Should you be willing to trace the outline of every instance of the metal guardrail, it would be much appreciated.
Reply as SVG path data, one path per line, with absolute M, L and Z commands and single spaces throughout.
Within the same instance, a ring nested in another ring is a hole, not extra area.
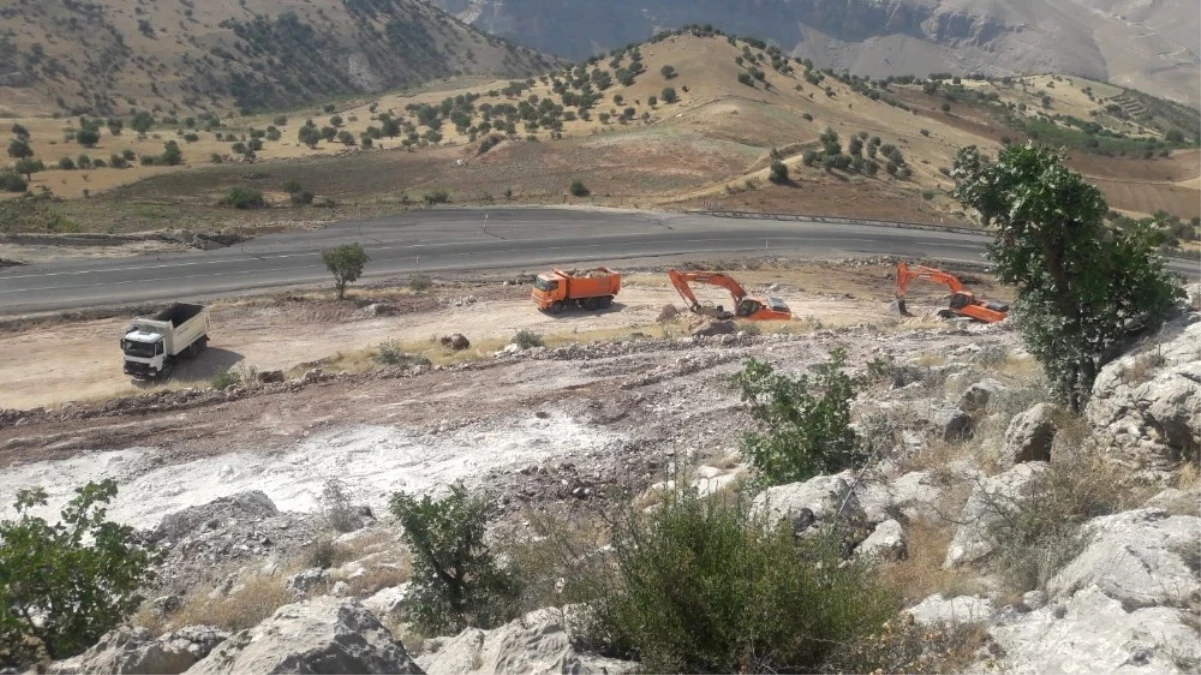
M 805 221 L 848 224 L 878 227 L 888 227 L 904 229 L 917 229 L 987 236 L 987 233 L 980 229 L 952 226 L 947 226 L 907 221 L 884 221 L 813 214 L 746 212 L 711 209 L 711 210 L 688 211 L 689 213 L 719 217 L 754 219 L 768 219 L 784 221 Z
M 782 221 L 804 221 L 868 226 L 873 227 L 887 227 L 897 229 L 908 229 L 946 232 L 986 237 L 990 234 L 983 229 L 921 223 L 906 221 L 885 221 L 809 214 L 750 212 L 711 209 L 707 210 L 691 210 L 685 212 L 694 215 L 746 219 L 768 219 Z M 1198 261 L 1198 257 L 1172 253 L 1163 253 L 1163 257 L 1193 262 Z

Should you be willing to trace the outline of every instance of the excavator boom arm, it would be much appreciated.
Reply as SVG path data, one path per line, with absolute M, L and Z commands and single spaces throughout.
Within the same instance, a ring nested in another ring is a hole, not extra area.
M 925 279 L 935 283 L 940 283 L 946 285 L 952 293 L 962 293 L 966 290 L 962 283 L 954 276 L 943 271 L 932 268 L 921 266 L 910 268 L 903 262 L 898 264 L 897 273 L 897 286 L 896 297 L 904 298 L 909 282 L 915 279 Z
M 721 287 L 730 292 L 736 307 L 746 296 L 746 292 L 737 281 L 727 275 L 704 272 L 681 272 L 674 269 L 669 269 L 668 274 L 673 285 L 684 300 L 694 309 L 701 305 L 690 288 L 689 282 L 702 283 Z

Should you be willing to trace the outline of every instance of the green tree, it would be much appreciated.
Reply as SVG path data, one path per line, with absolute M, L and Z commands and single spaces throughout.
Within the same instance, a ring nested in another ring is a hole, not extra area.
M 93 147 L 99 142 L 100 137 L 98 132 L 89 128 L 84 128 L 76 132 L 76 141 L 85 147 Z
M 403 527 L 403 535 L 413 558 L 412 616 L 420 628 L 430 634 L 457 633 L 467 627 L 490 628 L 508 619 L 514 608 L 519 586 L 513 578 L 500 570 L 485 540 L 485 528 L 493 505 L 483 497 L 471 497 L 461 485 L 455 484 L 447 497 L 436 501 L 427 495 L 419 501 L 402 492 L 394 493 L 390 500 L 390 509 Z
M 1169 143 L 1179 144 L 1184 142 L 1184 134 L 1178 129 L 1171 129 L 1166 133 L 1165 138 Z
M 789 182 L 789 171 L 787 165 L 783 162 L 779 160 L 772 160 L 770 167 L 770 174 L 769 178 L 773 183 L 780 184 L 785 184 Z
M 356 144 L 356 140 L 353 134 L 348 131 L 343 130 L 338 132 L 336 137 L 337 141 L 347 146 L 352 146 Z
M 28 184 L 26 180 L 21 175 L 10 169 L 8 170 L 0 170 L 0 189 L 9 192 L 21 193 L 26 191 Z
M 863 140 L 856 136 L 852 136 L 848 143 L 848 153 L 856 157 L 860 156 L 863 150 Z
M 40 160 L 32 158 L 22 158 L 14 164 L 13 170 L 26 176 L 26 180 L 32 180 L 32 173 L 43 171 L 45 168 L 44 163 Z
M 381 134 L 387 136 L 390 138 L 394 138 L 400 134 L 401 126 L 397 120 L 389 118 L 381 123 Z
M 261 191 L 252 188 L 234 187 L 229 190 L 226 194 L 219 202 L 220 205 L 227 206 L 232 206 L 239 209 L 251 209 L 262 208 L 266 206 L 266 202 Z
M 311 148 L 315 148 L 323 139 L 321 132 L 314 127 L 306 125 L 301 127 L 298 132 L 298 140 L 302 143 Z
M 26 127 L 18 123 L 14 123 L 11 128 L 11 132 L 19 139 L 27 142 L 30 138 L 30 133 Z
M 327 268 L 334 278 L 339 300 L 344 298 L 347 286 L 355 281 L 361 276 L 363 269 L 369 258 L 359 243 L 353 243 L 322 251 L 322 259 Z
M 107 120 L 107 127 L 109 130 L 111 135 L 116 136 L 120 135 L 124 126 L 122 120 L 113 118 Z
M 31 157 L 35 154 L 27 141 L 20 138 L 17 138 L 12 140 L 8 148 L 8 156 L 19 160 Z
M 59 170 L 74 170 L 76 167 L 74 160 L 70 156 L 65 156 L 59 160 L 58 165 Z
M 850 427 L 851 417 L 850 404 L 854 397 L 856 381 L 842 371 L 846 358 L 844 350 L 836 349 L 830 353 L 830 361 L 813 367 L 814 379 L 805 374 L 794 378 L 777 372 L 768 364 L 751 358 L 734 380 L 743 402 L 749 404 L 751 416 L 763 431 L 746 433 L 742 440 L 743 453 L 769 484 L 780 484 L 807 480 L 817 475 L 835 473 L 855 465 L 863 459 L 855 431 Z
M 144 134 L 152 128 L 155 122 L 153 115 L 146 111 L 140 111 L 136 113 L 131 121 L 130 125 L 138 134 Z
M 164 146 L 164 151 L 159 159 L 160 163 L 170 166 L 175 166 L 181 164 L 183 160 L 181 149 L 176 141 L 167 141 Z
M 958 151 L 952 175 L 957 180 L 956 197 L 966 207 L 977 210 L 985 224 L 996 229 L 995 239 L 987 251 L 1000 281 L 1018 287 L 1014 309 L 1027 349 L 1040 360 L 1061 398 L 1076 412 L 1084 407 L 1099 369 L 1126 349 L 1130 340 L 1161 325 L 1184 293 L 1165 269 L 1163 260 L 1153 252 L 1148 222 L 1114 230 L 1105 228 L 1103 220 L 1109 209 L 1100 191 L 1063 165 L 1063 156 L 1055 150 L 1030 143 L 1003 148 L 995 164 L 985 164 L 974 145 Z
M 660 96 L 661 100 L 666 104 L 670 104 L 674 103 L 678 100 L 678 96 L 674 88 L 666 87 L 661 91 Z
M 139 545 L 132 527 L 107 521 L 105 506 L 117 493 L 116 483 L 110 479 L 85 484 L 61 511 L 61 522 L 51 524 L 29 513 L 34 507 L 46 505 L 46 492 L 38 488 L 19 490 L 16 497 L 17 520 L 0 521 L 0 664 L 9 658 L 15 666 L 28 665 L 32 659 L 28 639 L 33 638 L 52 659 L 65 658 L 81 652 L 128 617 L 141 601 L 137 590 L 152 578 L 152 566 L 158 556 L 153 550 Z
M 574 179 L 569 186 L 569 191 L 571 195 L 578 197 L 585 197 L 590 194 L 590 190 L 585 185 L 582 180 Z
M 665 65 L 661 68 L 660 72 L 663 77 L 668 80 L 672 79 L 678 75 L 678 74 L 672 65 Z

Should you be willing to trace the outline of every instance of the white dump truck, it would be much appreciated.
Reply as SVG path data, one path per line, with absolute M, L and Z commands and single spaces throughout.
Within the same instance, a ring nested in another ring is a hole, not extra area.
M 193 304 L 175 303 L 151 317 L 139 317 L 132 321 L 121 341 L 121 347 L 124 354 L 124 372 L 138 379 L 156 379 L 169 377 L 176 359 L 193 357 L 207 347 L 210 319 L 208 310 L 205 306 Z

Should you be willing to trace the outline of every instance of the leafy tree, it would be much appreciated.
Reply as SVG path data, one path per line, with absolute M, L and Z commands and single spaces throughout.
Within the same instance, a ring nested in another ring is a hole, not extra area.
M 99 142 L 100 138 L 99 133 L 92 129 L 84 128 L 76 132 L 76 141 L 85 147 L 93 147 Z
M 31 157 L 35 154 L 28 142 L 19 137 L 12 140 L 8 148 L 8 156 L 19 160 Z
M 390 118 L 383 121 L 381 125 L 381 134 L 389 137 L 390 138 L 394 138 L 400 134 L 401 128 L 400 123 L 396 120 Z
M 1166 133 L 1165 138 L 1169 143 L 1179 144 L 1184 142 L 1184 136 L 1180 129 L 1171 129 Z
M 107 120 L 107 127 L 109 130 L 111 135 L 116 136 L 120 135 L 124 126 L 123 120 L 113 118 Z
M 321 127 L 320 134 L 323 140 L 327 141 L 333 141 L 337 136 L 338 131 L 334 128 L 329 126 Z
M 585 197 L 589 195 L 590 191 L 580 179 L 574 179 L 571 183 L 569 189 L 570 194 L 576 197 Z
M 157 553 L 138 544 L 133 528 L 108 521 L 104 507 L 118 492 L 114 480 L 85 484 L 62 510 L 60 523 L 51 524 L 29 512 L 35 507 L 47 504 L 46 492 L 39 488 L 18 490 L 15 508 L 20 519 L 0 521 L 0 663 L 10 659 L 15 666 L 27 665 L 33 660 L 28 639 L 33 638 L 51 658 L 60 659 L 75 655 L 95 643 L 105 633 L 126 619 L 141 601 L 137 589 L 150 580 Z
M 740 83 L 753 88 L 755 85 L 755 80 L 748 72 L 743 72 L 738 74 L 737 78 Z
M 660 72 L 663 77 L 668 80 L 672 79 L 678 75 L 678 74 L 672 65 L 665 65 L 661 68 Z
M 315 148 L 321 141 L 323 137 L 320 131 L 319 132 L 314 126 L 301 126 L 298 132 L 298 140 L 310 148 Z
M 334 115 L 329 118 L 329 124 L 334 127 L 337 128 L 342 126 L 344 121 L 341 115 Z
M 247 209 L 262 208 L 266 206 L 266 202 L 261 191 L 255 189 L 240 187 L 233 187 L 226 194 L 219 202 L 220 205 L 227 206 L 232 206 L 239 209 Z
M 846 359 L 845 351 L 836 349 L 830 352 L 830 361 L 813 367 L 814 379 L 805 374 L 795 378 L 775 372 L 769 364 L 751 358 L 734 380 L 742 401 L 750 405 L 751 416 L 763 431 L 747 433 L 742 440 L 743 453 L 769 484 L 781 484 L 806 480 L 820 474 L 831 474 L 856 465 L 863 459 L 856 434 L 850 426 L 851 416 L 850 404 L 855 394 L 856 380 L 842 372 Z
M 772 160 L 770 168 L 770 174 L 769 178 L 773 183 L 780 184 L 785 184 L 789 182 L 789 173 L 787 165 L 783 162 L 779 160 Z
M 279 115 L 274 118 L 273 123 L 275 126 L 280 127 L 285 126 L 288 122 L 288 117 L 285 115 Z
M 658 98 L 657 97 L 652 95 L 648 99 L 648 105 L 652 107 L 656 106 L 658 102 Z
M 856 136 L 852 136 L 848 143 L 848 153 L 854 156 L 860 156 L 864 145 L 862 139 Z
M 10 170 L 0 171 L 0 188 L 7 192 L 14 192 L 16 193 L 25 192 L 28 186 L 26 179 L 14 171 Z
M 183 160 L 181 149 L 176 141 L 167 141 L 164 146 L 164 151 L 160 157 L 161 163 L 170 166 L 175 166 L 181 164 Z
M 355 281 L 361 276 L 364 266 L 370 260 L 360 244 L 355 243 L 336 247 L 322 252 L 322 260 L 334 278 L 339 300 L 344 298 L 347 286 Z
M 153 115 L 146 111 L 140 111 L 136 113 L 131 121 L 130 125 L 138 134 L 144 134 L 152 128 L 155 122 Z
M 338 132 L 336 137 L 337 141 L 347 146 L 352 146 L 356 144 L 356 140 L 353 134 L 345 130 L 343 130 Z
M 109 164 L 114 168 L 127 168 L 129 165 L 127 160 L 123 156 L 116 153 L 110 154 Z
M 58 165 L 59 170 L 73 170 L 76 168 L 76 164 L 72 158 L 68 156 L 65 156 L 59 160 Z
M 456 633 L 467 627 L 490 628 L 508 619 L 513 610 L 519 587 L 514 579 L 500 570 L 485 540 L 485 528 L 493 505 L 483 497 L 471 498 L 463 486 L 455 484 L 447 497 L 437 501 L 426 495 L 419 501 L 402 492 L 394 493 L 390 500 L 390 508 L 403 527 L 404 538 L 413 556 L 413 590 L 412 617 L 421 629 L 430 634 Z
M 43 161 L 32 158 L 24 158 L 17 161 L 14 165 L 13 170 L 18 173 L 26 176 L 26 180 L 32 180 L 32 173 L 43 171 L 45 168 Z
M 661 92 L 660 97 L 664 103 L 669 104 L 675 103 L 678 99 L 675 89 L 670 87 L 666 87 Z
M 81 169 L 88 169 L 93 167 L 93 162 L 89 155 L 85 154 L 80 154 L 76 161 L 77 166 Z
M 1165 269 L 1163 260 L 1154 254 L 1147 222 L 1108 231 L 1102 221 L 1109 209 L 1099 190 L 1063 165 L 1063 156 L 1054 150 L 1029 143 L 1005 147 L 994 164 L 985 164 L 975 146 L 960 149 L 951 175 L 957 180 L 956 197 L 964 206 L 977 210 L 985 224 L 996 228 L 996 238 L 987 251 L 1000 281 L 1018 287 L 1014 310 L 1028 350 L 1039 359 L 1057 391 L 1073 410 L 1080 411 L 1086 402 L 1099 369 L 1120 354 L 1134 337 L 1159 327 L 1183 293 Z
M 19 139 L 26 141 L 30 140 L 30 133 L 26 127 L 18 123 L 14 123 L 11 128 L 11 132 Z

